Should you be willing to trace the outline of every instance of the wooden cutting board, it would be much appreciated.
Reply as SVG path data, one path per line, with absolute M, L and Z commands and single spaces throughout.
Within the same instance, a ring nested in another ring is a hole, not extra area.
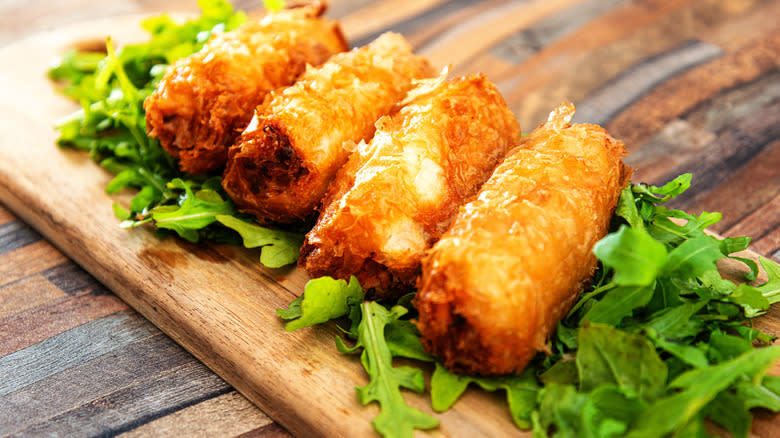
M 353 387 L 366 384 L 366 377 L 357 357 L 338 354 L 333 340 L 338 333 L 332 325 L 287 333 L 274 312 L 302 293 L 308 275 L 297 269 L 270 270 L 259 265 L 257 252 L 224 245 L 193 245 L 178 239 L 159 240 L 150 229 L 121 230 L 111 210 L 112 201 L 128 201 L 128 193 L 113 198 L 103 191 L 111 176 L 89 160 L 85 153 L 56 148 L 53 123 L 78 107 L 57 93 L 44 75 L 50 61 L 75 42 L 98 40 L 111 33 L 120 42 L 136 41 L 145 37 L 138 29 L 139 16 L 110 19 L 40 34 L 0 50 L 4 65 L 0 78 L 0 200 L 114 292 L 292 432 L 300 436 L 365 436 L 373 434 L 370 422 L 378 412 L 377 405 L 362 406 L 358 402 Z M 516 429 L 500 396 L 472 390 L 447 413 L 434 415 L 441 420 L 440 428 L 430 433 L 435 436 L 521 436 L 526 434 Z M 405 393 L 410 403 L 426 412 L 432 412 L 426 397 Z M 768 329 L 780 327 L 775 311 L 760 321 Z

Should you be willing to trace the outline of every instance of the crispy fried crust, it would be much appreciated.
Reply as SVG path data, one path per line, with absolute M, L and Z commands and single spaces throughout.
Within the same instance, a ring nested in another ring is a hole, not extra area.
M 251 119 L 253 109 L 262 102 L 268 92 L 278 87 L 290 85 L 305 69 L 307 64 L 319 65 L 335 53 L 347 50 L 348 46 L 337 24 L 320 17 L 325 8 L 323 2 L 310 6 L 292 9 L 269 15 L 260 20 L 250 20 L 235 30 L 214 36 L 199 52 L 178 60 L 169 68 L 153 94 L 145 100 L 147 130 L 150 136 L 158 138 L 164 149 L 179 159 L 182 171 L 199 174 L 221 169 L 227 157 L 227 149 Z
M 621 190 L 629 181 L 630 169 L 621 162 L 626 148 L 599 126 L 588 124 L 568 124 L 575 109 L 570 103 L 560 107 L 551 114 L 549 121 L 524 138 L 519 146 L 510 151 L 480 191 L 476 199 L 462 207 L 452 226 L 425 258 L 415 300 L 419 315 L 418 325 L 427 349 L 442 359 L 447 367 L 455 371 L 486 375 L 520 372 L 537 351 L 545 350 L 546 341 L 559 320 L 564 316 L 595 268 L 596 260 L 591 248 L 606 232 Z
M 376 134 L 368 145 L 362 143 L 339 172 L 324 202 L 325 207 L 315 227 L 307 234 L 298 264 L 314 276 L 329 275 L 340 278 L 356 275 L 362 285 L 375 297 L 389 297 L 413 286 L 423 254 L 443 233 L 465 199 L 475 193 L 510 147 L 516 145 L 520 137 L 517 122 L 493 84 L 479 74 L 447 82 L 442 78 L 427 80 L 411 92 L 399 113 L 378 120 Z
M 413 86 L 412 80 L 433 76 L 434 72 L 427 60 L 412 53 L 412 49 L 401 35 L 386 32 L 368 46 L 336 55 L 319 68 L 309 68 L 294 85 L 278 92 L 273 92 L 257 110 L 248 128 L 231 148 L 222 184 L 236 204 L 244 211 L 254 214 L 262 221 L 290 222 L 310 217 L 321 201 L 330 183 L 357 143 L 373 137 L 375 120 L 391 111 Z

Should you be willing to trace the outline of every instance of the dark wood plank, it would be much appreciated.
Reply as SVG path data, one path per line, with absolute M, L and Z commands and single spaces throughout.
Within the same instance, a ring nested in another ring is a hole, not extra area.
M 711 228 L 715 231 L 728 236 L 735 236 L 742 232 L 748 232 L 755 238 L 761 237 L 751 220 L 751 225 L 741 223 L 763 206 L 771 204 L 773 200 L 780 192 L 780 139 L 765 148 L 760 155 L 753 158 L 724 182 L 704 194 L 690 207 L 692 212 L 711 211 L 720 211 L 724 213 L 722 221 L 716 224 Z M 758 186 L 755 181 L 763 181 Z
M 143 379 L 134 378 L 134 384 L 118 387 L 115 391 L 52 417 L 43 422 L 35 424 L 20 431 L 20 434 L 38 436 L 56 436 L 95 435 L 112 436 L 135 429 L 156 419 L 231 391 L 228 384 L 190 356 L 187 362 Z M 148 350 L 149 353 L 156 352 L 158 348 Z M 179 348 L 171 344 L 172 348 Z
M 17 220 L 13 221 L 10 221 L 0 225 L 0 254 L 17 249 L 41 240 L 41 236 L 35 231 L 27 225 Z
M 642 171 L 642 178 L 654 183 L 665 182 L 686 171 L 693 171 L 697 182 L 691 188 L 670 203 L 677 208 L 684 208 L 692 204 L 705 195 L 705 192 L 717 186 L 753 157 L 760 154 L 763 149 L 780 137 L 780 126 L 777 122 L 780 118 L 780 101 L 741 119 L 719 134 L 716 139 L 695 153 L 685 157 L 675 166 L 669 166 L 657 175 Z
M 607 129 L 615 136 L 622 139 L 632 151 L 673 120 L 703 104 L 723 91 L 748 83 L 780 66 L 780 29 L 767 37 L 761 37 L 740 49 L 702 65 L 664 83 L 637 101 L 607 124 Z
M 61 299 L 18 313 L 10 317 L 0 320 L 0 356 L 4 356 L 32 345 L 91 321 L 128 309 L 127 305 L 114 295 L 105 293 L 101 290 L 93 290 L 74 295 L 66 296 Z
M 204 378 L 220 382 L 220 388 L 227 388 L 226 384 L 207 370 L 190 355 L 158 331 L 149 337 L 141 337 L 135 342 L 127 343 L 120 348 L 114 348 L 99 356 L 86 358 L 76 363 L 66 351 L 59 354 L 51 353 L 49 357 L 68 362 L 70 366 L 54 373 L 48 372 L 50 367 L 46 364 L 35 364 L 28 366 L 27 374 L 35 377 L 32 381 L 0 396 L 0 410 L 9 414 L 0 422 L 0 431 L 21 431 L 39 424 L 51 422 L 52 418 L 64 414 L 119 391 L 157 379 L 162 375 L 170 376 L 170 372 L 186 365 L 197 371 Z M 123 318 L 144 325 L 150 332 L 156 330 L 136 314 L 132 313 Z M 14 369 L 3 363 L 1 368 L 10 372 Z M 184 392 L 194 392 L 198 398 L 197 392 L 190 389 Z M 67 332 L 59 337 L 68 336 Z
M 86 291 L 92 291 L 108 293 L 108 290 L 103 286 L 93 277 L 76 264 L 69 262 L 64 264 L 52 267 L 44 271 L 40 274 L 53 284 L 69 295 L 74 295 Z
M 89 361 L 143 340 L 161 334 L 159 330 L 133 312 L 123 311 L 82 325 L 24 349 L 0 358 L 0 369 L 4 370 L 4 378 L 0 380 L 0 397 Z
M 696 40 L 688 40 L 670 50 L 643 60 L 625 70 L 617 76 L 609 80 L 609 84 L 595 90 L 578 104 L 574 120 L 578 122 L 587 122 L 602 125 L 607 122 L 638 98 L 660 84 L 684 71 L 722 55 L 723 51 L 718 46 Z
M 680 36 L 680 29 L 668 35 L 660 32 L 640 42 L 639 34 L 646 34 L 661 27 L 673 27 L 668 23 L 671 17 L 679 18 L 680 10 L 689 9 L 693 1 L 654 1 L 634 2 L 618 7 L 546 46 L 522 63 L 496 79 L 508 103 L 518 117 L 522 129 L 530 130 L 544 120 L 551 109 L 564 99 L 577 102 L 623 70 L 645 58 L 664 51 L 689 38 L 690 34 Z M 675 26 L 681 28 L 677 20 Z
M 752 246 L 759 253 L 778 258 L 777 252 L 780 248 L 780 195 L 776 195 L 771 201 L 767 202 L 759 208 L 743 219 L 737 224 L 726 231 L 727 235 L 749 235 L 754 238 Z

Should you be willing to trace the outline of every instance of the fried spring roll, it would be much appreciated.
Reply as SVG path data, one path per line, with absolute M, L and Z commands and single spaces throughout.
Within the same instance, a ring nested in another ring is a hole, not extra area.
M 250 121 L 253 109 L 264 100 L 267 93 L 278 87 L 290 85 L 305 69 L 307 64 L 319 65 L 335 53 L 347 50 L 348 46 L 337 24 L 320 17 L 325 11 L 324 3 L 281 11 L 257 20 L 251 19 L 235 30 L 214 36 L 199 52 L 176 61 L 168 70 L 155 91 L 145 102 L 147 130 L 150 136 L 158 138 L 163 148 L 179 160 L 182 171 L 199 174 L 222 169 L 227 157 L 227 149 Z
M 368 144 L 362 143 L 339 172 L 325 201 L 325 207 L 315 227 L 307 234 L 298 264 L 314 276 L 328 275 L 340 278 L 357 277 L 364 288 L 375 297 L 389 297 L 413 286 L 424 253 L 444 232 L 464 200 L 475 193 L 507 151 L 519 141 L 520 134 L 517 122 L 497 90 L 484 76 L 476 75 L 447 81 L 443 78 L 426 80 L 411 92 L 401 111 L 378 120 L 376 134 Z
M 441 358 L 446 366 L 455 371 L 484 375 L 520 373 L 537 351 L 545 350 L 548 337 L 573 303 L 595 269 L 596 259 L 592 252 L 593 245 L 605 235 L 620 193 L 630 178 L 630 169 L 621 162 L 626 148 L 600 127 L 592 124 L 569 124 L 575 108 L 568 103 L 555 110 L 548 121 L 523 139 L 520 145 L 512 150 L 481 189 L 476 199 L 464 206 L 448 231 L 434 246 L 424 260 L 415 303 L 419 313 L 418 325 L 427 349 Z
M 257 110 L 248 128 L 231 148 L 222 184 L 236 204 L 244 211 L 254 214 L 262 221 L 290 222 L 310 217 L 323 198 L 330 182 L 361 140 L 371 140 L 376 120 L 391 111 L 413 86 L 412 80 L 434 76 L 435 72 L 425 58 L 414 55 L 410 46 L 400 34 L 386 33 L 367 46 L 334 56 L 319 68 L 309 68 L 294 85 L 271 95 Z

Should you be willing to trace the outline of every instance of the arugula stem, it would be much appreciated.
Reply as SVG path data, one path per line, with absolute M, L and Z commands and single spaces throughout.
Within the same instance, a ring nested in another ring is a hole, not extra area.
M 155 219 L 154 222 L 157 223 L 170 223 L 189 220 L 190 219 L 197 219 L 207 217 L 211 217 L 222 214 L 227 214 L 231 213 L 231 209 L 223 209 L 225 210 L 212 211 L 187 215 L 176 216 L 175 218 L 165 219 Z

